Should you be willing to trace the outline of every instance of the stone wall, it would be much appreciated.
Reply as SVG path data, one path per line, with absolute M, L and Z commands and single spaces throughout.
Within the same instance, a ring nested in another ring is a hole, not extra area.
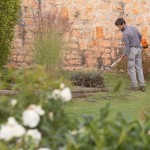
M 115 27 L 114 22 L 118 17 L 122 17 L 126 20 L 127 24 L 135 25 L 146 39 L 147 38 L 150 43 L 150 0 L 86 0 L 22 0 L 20 13 L 21 17 L 15 30 L 15 35 L 13 47 L 11 60 L 11 64 L 16 66 L 23 67 L 27 67 L 31 66 L 32 62 L 32 58 L 30 54 L 32 50 L 33 45 L 32 44 L 33 40 L 34 30 L 33 24 L 34 16 L 41 12 L 47 12 L 57 7 L 57 9 L 61 11 L 64 16 L 72 23 L 70 32 L 69 33 L 71 39 L 70 48 L 69 52 L 66 52 L 64 59 L 64 68 L 69 70 L 80 69 L 85 69 L 100 68 L 106 65 L 110 65 L 119 57 L 120 53 L 123 49 L 123 45 L 121 41 L 121 32 Z

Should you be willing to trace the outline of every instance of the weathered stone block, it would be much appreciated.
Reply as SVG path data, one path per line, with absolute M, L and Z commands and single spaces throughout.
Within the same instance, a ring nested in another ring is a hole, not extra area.
M 143 15 L 140 15 L 136 17 L 136 24 L 139 25 L 143 23 L 144 23 L 145 18 L 144 17 Z
M 137 0 L 136 4 L 135 2 L 132 8 L 132 12 L 135 16 L 136 15 L 140 13 L 140 7 L 141 7 L 139 2 Z
M 63 17 L 65 18 L 63 19 L 68 19 L 69 17 L 69 13 L 67 8 L 65 7 L 63 7 L 62 9 L 62 13 L 61 11 Z
M 97 26 L 96 29 L 96 38 L 101 39 L 105 38 L 104 37 L 103 28 L 99 26 Z

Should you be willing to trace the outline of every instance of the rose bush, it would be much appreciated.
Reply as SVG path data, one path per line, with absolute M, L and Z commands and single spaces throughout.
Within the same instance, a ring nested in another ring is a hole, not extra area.
M 72 126 L 68 117 L 64 111 L 64 105 L 72 99 L 71 90 L 63 84 L 61 84 L 58 87 L 50 90 L 37 90 L 29 91 L 24 89 L 23 92 L 20 88 L 20 95 L 12 98 L 6 97 L 0 101 L 0 115 L 2 116 L 0 126 L 0 146 L 4 149 L 20 149 L 18 148 L 27 149 L 37 149 L 41 147 L 51 148 L 52 149 L 56 149 L 65 143 L 66 143 L 65 133 L 67 133 L 67 131 L 72 129 Z M 4 110 L 4 107 L 9 108 Z
M 5 150 L 85 150 L 98 150 L 103 149 L 112 150 L 132 150 L 136 149 L 145 150 L 150 150 L 150 118 L 149 107 L 144 109 L 142 112 L 143 121 L 137 120 L 126 120 L 122 115 L 118 114 L 113 118 L 108 118 L 109 111 L 109 107 L 107 106 L 100 111 L 99 118 L 95 120 L 92 116 L 85 116 L 80 120 L 73 118 L 69 117 L 69 115 L 65 113 L 65 106 L 72 100 L 71 90 L 58 80 L 45 80 L 48 78 L 40 79 L 44 77 L 40 75 L 42 74 L 36 72 L 40 77 L 35 76 L 35 70 L 32 74 L 27 72 L 19 74 L 18 79 L 17 85 L 13 85 L 18 88 L 19 94 L 15 96 L 5 97 L 0 97 L 0 149 Z M 45 88 L 38 88 L 41 86 Z M 47 86 L 43 86 L 43 85 L 47 84 Z

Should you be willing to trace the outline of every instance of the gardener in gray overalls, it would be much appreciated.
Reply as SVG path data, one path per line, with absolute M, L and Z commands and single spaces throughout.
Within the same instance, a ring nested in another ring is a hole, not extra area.
M 136 91 L 139 89 L 142 91 L 145 91 L 145 83 L 142 66 L 142 62 L 141 51 L 142 51 L 141 42 L 142 36 L 137 29 L 133 26 L 126 25 L 126 23 L 124 19 L 123 18 L 119 18 L 115 21 L 115 25 L 122 31 L 123 35 L 123 40 L 125 45 L 125 49 L 124 52 L 121 57 L 119 61 L 120 61 L 125 57 L 127 57 L 128 63 L 127 62 L 128 73 L 131 80 L 131 90 Z M 137 72 L 139 82 L 139 86 L 140 86 L 138 89 L 138 84 L 136 76 L 136 72 Z

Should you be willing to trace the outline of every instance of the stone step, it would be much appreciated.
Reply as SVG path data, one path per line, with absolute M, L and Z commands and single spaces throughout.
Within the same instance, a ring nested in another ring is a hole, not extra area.
M 75 98 L 85 98 L 91 96 L 95 93 L 102 92 L 109 92 L 111 91 L 107 88 L 106 87 L 102 88 L 87 88 L 83 87 L 85 88 L 81 87 L 74 87 L 71 89 L 72 95 L 72 97 Z
M 0 96 L 7 95 L 14 95 L 18 94 L 18 91 L 12 90 L 0 90 Z

